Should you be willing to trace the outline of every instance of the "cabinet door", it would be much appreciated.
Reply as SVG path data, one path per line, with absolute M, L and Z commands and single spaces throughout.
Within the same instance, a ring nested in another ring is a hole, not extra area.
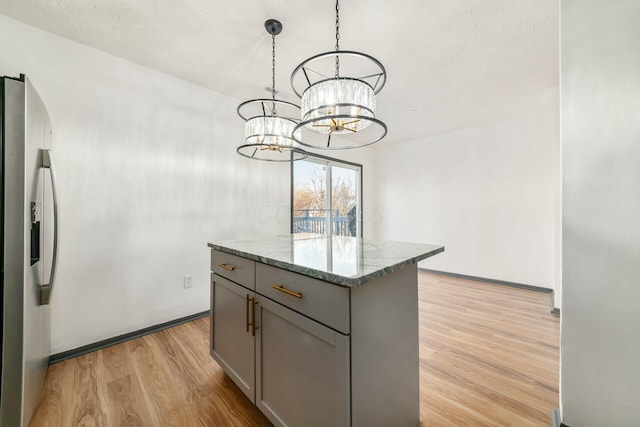
M 258 316 L 258 329 L 256 335 L 256 403 L 259 408 L 275 425 L 300 426 L 345 426 L 350 424 L 350 408 L 349 337 L 324 326 L 310 319 L 265 298 L 260 298 L 256 308 Z
M 255 403 L 255 366 L 254 362 L 255 348 L 255 341 L 249 326 L 251 302 L 256 293 L 216 275 L 212 275 L 211 296 L 211 355 L 249 399 Z

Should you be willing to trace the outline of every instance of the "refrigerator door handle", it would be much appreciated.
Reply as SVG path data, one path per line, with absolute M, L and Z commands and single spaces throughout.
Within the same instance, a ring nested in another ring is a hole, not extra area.
M 56 182 L 56 176 L 52 150 L 48 149 L 41 149 L 42 159 L 42 167 L 49 170 L 51 181 L 53 205 L 53 245 L 51 270 L 48 283 L 42 285 L 40 295 L 40 305 L 49 305 L 51 294 L 53 287 L 57 263 L 58 243 L 58 202 Z

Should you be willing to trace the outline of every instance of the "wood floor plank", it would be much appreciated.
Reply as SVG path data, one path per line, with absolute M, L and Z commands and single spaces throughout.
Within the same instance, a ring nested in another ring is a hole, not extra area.
M 549 313 L 549 294 L 421 272 L 419 278 L 420 390 L 420 426 L 550 426 L 550 411 L 558 405 L 559 317 Z M 203 318 L 50 366 L 39 406 L 32 421 L 31 427 L 120 426 L 198 426 L 267 426 L 271 425 L 226 375 L 209 355 L 209 319 Z
M 112 346 L 95 353 L 98 357 L 98 363 L 103 370 L 104 380 L 107 383 L 124 377 L 132 373 L 132 360 L 131 356 L 127 351 L 123 351 L 119 346 Z
M 178 427 L 190 424 L 189 416 L 184 407 L 190 396 L 186 395 L 184 387 L 180 387 L 183 380 L 172 373 L 169 356 L 165 356 L 151 334 L 141 338 L 133 343 L 134 367 L 142 385 L 146 403 L 149 407 L 155 425 L 172 426 Z
M 110 419 L 113 421 L 108 424 L 116 426 L 139 427 L 152 425 L 153 421 L 145 403 L 141 387 L 136 376 L 129 374 L 108 383 L 108 398 L 112 405 L 113 410 L 110 410 Z

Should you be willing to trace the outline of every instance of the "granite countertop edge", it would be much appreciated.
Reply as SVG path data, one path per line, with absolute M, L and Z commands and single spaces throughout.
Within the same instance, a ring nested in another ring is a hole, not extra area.
M 442 246 L 414 257 L 408 258 L 391 265 L 361 276 L 355 277 L 347 277 L 279 260 L 227 247 L 212 243 L 207 243 L 210 248 L 241 257 L 310 277 L 345 287 L 355 287 L 372 281 L 397 271 L 408 265 L 414 264 L 444 251 L 444 247 Z

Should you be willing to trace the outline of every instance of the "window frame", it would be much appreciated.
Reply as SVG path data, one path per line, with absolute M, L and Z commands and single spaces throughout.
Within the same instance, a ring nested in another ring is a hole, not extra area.
M 356 192 L 358 208 L 357 229 L 356 235 L 360 238 L 364 236 L 363 221 L 363 165 L 315 153 L 308 153 L 308 157 L 295 161 L 291 161 L 290 172 L 290 233 L 294 235 L 294 169 L 296 161 L 309 161 L 327 166 L 327 201 L 329 218 L 327 220 L 327 224 L 332 223 L 333 212 L 332 197 L 332 186 L 331 166 L 336 166 L 357 171 L 359 172 L 359 179 L 356 185 Z M 326 234 L 330 227 L 325 227 L 325 236 L 334 236 L 333 232 Z

